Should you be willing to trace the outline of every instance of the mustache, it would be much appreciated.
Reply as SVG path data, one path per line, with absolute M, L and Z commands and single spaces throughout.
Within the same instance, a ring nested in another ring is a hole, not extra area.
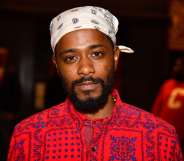
M 79 79 L 72 82 L 72 87 L 73 87 L 79 84 L 83 83 L 87 81 L 89 81 L 95 84 L 100 83 L 100 84 L 104 84 L 104 81 L 103 80 L 99 78 L 87 77 L 83 77 Z

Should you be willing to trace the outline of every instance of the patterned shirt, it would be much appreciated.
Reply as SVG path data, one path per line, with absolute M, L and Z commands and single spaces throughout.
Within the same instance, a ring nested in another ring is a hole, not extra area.
M 122 102 L 116 90 L 114 90 L 112 94 L 116 100 L 111 117 L 94 120 L 89 120 L 86 116 L 76 112 L 70 100 L 67 98 L 65 102 L 36 114 L 22 121 L 15 127 L 10 146 L 8 158 L 8 161 L 88 161 L 183 161 L 181 151 L 174 128 L 166 122 L 156 118 L 151 114 L 133 106 Z

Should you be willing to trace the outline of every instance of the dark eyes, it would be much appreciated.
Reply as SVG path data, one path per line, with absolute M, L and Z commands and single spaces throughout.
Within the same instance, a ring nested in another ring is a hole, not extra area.
M 101 58 L 104 54 L 104 52 L 102 51 L 96 51 L 92 53 L 91 56 L 91 57 L 96 59 Z
M 77 56 L 65 56 L 64 58 L 64 62 L 70 64 L 70 63 L 74 63 L 79 60 L 79 57 Z
M 67 55 L 63 57 L 64 62 L 68 64 L 74 63 L 80 61 L 80 56 L 76 55 Z M 90 53 L 88 57 L 91 59 L 96 59 L 94 60 L 102 58 L 104 54 L 104 52 L 102 51 L 95 51 L 91 53 L 91 55 Z

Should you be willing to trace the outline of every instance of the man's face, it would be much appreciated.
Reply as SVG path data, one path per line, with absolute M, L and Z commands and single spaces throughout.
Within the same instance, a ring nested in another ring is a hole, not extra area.
M 182 57 L 178 57 L 175 61 L 173 68 L 172 74 L 175 79 L 179 81 L 184 81 L 184 56 Z
M 95 113 L 106 104 L 107 100 L 112 88 L 113 82 L 114 72 L 116 68 L 119 56 L 119 50 L 113 47 L 112 43 L 105 35 L 98 31 L 93 29 L 83 29 L 81 30 L 73 31 L 63 36 L 56 46 L 54 61 L 56 65 L 59 74 L 64 81 L 64 85 L 67 91 L 70 98 L 77 110 L 86 113 Z

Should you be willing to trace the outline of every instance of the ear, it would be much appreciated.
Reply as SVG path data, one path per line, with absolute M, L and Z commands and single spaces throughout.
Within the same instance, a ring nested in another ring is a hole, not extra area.
M 119 59 L 120 51 L 118 47 L 116 46 L 114 49 L 114 65 L 115 71 L 117 68 L 117 67 Z
M 56 68 L 57 70 L 57 65 L 56 58 L 55 54 L 53 54 L 52 59 L 52 61 Z
M 52 57 L 52 61 L 56 68 L 56 70 L 59 76 L 60 76 L 61 73 L 60 72 L 58 68 L 57 59 L 56 61 L 56 56 L 54 54 Z

